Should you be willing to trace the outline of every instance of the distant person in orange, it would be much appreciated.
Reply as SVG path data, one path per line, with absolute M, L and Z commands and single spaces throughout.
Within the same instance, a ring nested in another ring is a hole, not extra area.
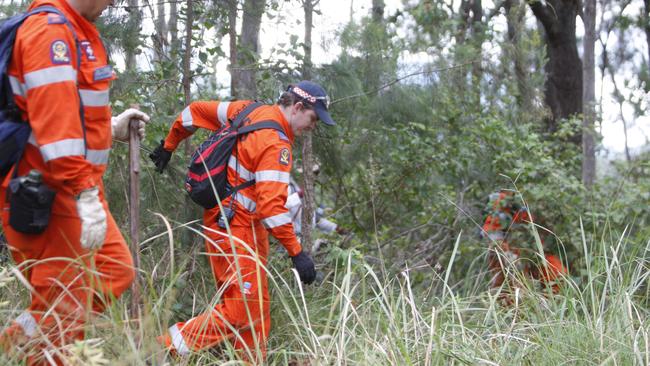
M 543 287 L 550 286 L 555 294 L 559 289 L 559 279 L 568 273 L 558 257 L 548 252 L 544 252 L 546 265 L 542 264 L 536 266 L 521 259 L 521 249 L 512 245 L 509 241 L 509 235 L 513 230 L 517 230 L 521 225 L 532 221 L 532 217 L 525 206 L 518 202 L 514 192 L 509 190 L 503 190 L 490 194 L 486 209 L 487 215 L 482 228 L 482 234 L 488 241 L 489 248 L 488 257 L 488 267 L 491 274 L 490 288 L 500 288 L 507 278 L 512 278 L 508 286 L 514 286 L 517 282 L 513 277 L 518 274 L 512 271 L 517 270 L 519 275 L 526 275 L 540 281 Z
M 24 120 L 29 122 L 32 134 L 15 171 L 6 177 L 0 190 L 3 229 L 13 258 L 32 288 L 30 305 L 0 334 L 0 344 L 7 353 L 21 349 L 29 352 L 27 364 L 48 364 L 40 350 L 46 349 L 56 363 L 62 363 L 59 353 L 62 346 L 84 338 L 84 327 L 92 312 L 101 312 L 129 287 L 134 277 L 133 261 L 125 241 L 108 209 L 102 179 L 107 166 L 112 139 L 128 140 L 129 122 L 133 118 L 141 120 L 141 134 L 149 116 L 133 108 L 113 118 L 109 100 L 109 88 L 115 76 L 94 22 L 113 0 L 35 0 L 29 10 L 46 5 L 57 8 L 64 16 L 53 13 L 41 13 L 30 16 L 18 30 L 8 73 L 15 100 Z M 23 182 L 49 188 L 55 195 L 51 204 L 49 222 L 40 233 L 32 232 L 17 215 L 24 214 L 14 204 L 21 196 L 22 186 L 12 182 Z
M 235 239 L 232 244 L 226 231 L 226 224 L 218 206 L 204 211 L 206 245 L 212 270 L 217 284 L 223 291 L 220 302 L 212 309 L 187 321 L 174 324 L 158 341 L 175 354 L 182 356 L 230 342 L 243 358 L 260 363 L 266 356 L 266 342 L 271 326 L 267 273 L 260 264 L 266 265 L 269 252 L 269 234 L 273 235 L 285 248 L 303 282 L 309 284 L 315 280 L 316 272 L 312 259 L 303 249 L 295 234 L 291 216 L 285 206 L 293 160 L 292 145 L 296 136 L 315 129 L 319 120 L 328 125 L 335 125 L 328 112 L 329 97 L 321 86 L 311 81 L 302 81 L 288 87 L 275 105 L 254 106 L 253 101 L 220 102 L 216 101 L 195 102 L 186 107 L 174 122 L 166 138 L 150 156 L 159 171 L 163 170 L 181 141 L 189 137 L 199 128 L 215 131 L 230 124 L 244 109 L 247 114 L 245 127 L 271 120 L 280 125 L 281 130 L 263 129 L 247 133 L 237 141 L 228 164 L 227 180 L 232 188 L 255 180 L 254 184 L 231 194 L 221 202 L 224 209 L 228 208 L 230 229 Z

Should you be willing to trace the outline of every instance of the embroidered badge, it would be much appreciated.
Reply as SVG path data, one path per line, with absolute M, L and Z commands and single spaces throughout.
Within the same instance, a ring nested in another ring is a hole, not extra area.
M 80 44 L 81 48 L 86 56 L 87 60 L 92 61 L 96 61 L 96 57 L 93 50 L 90 42 L 88 41 L 81 41 Z
M 101 67 L 94 70 L 93 77 L 94 81 L 109 79 L 113 76 L 113 71 L 111 66 L 110 65 L 106 65 L 106 66 Z
M 48 24 L 64 24 L 65 22 L 65 18 L 57 14 L 49 14 L 48 17 Z
M 51 45 L 50 54 L 51 60 L 53 64 L 70 64 L 70 53 L 68 45 L 62 40 L 55 40 Z
M 281 150 L 280 154 L 280 158 L 279 160 L 280 164 L 285 165 L 289 165 L 290 159 L 290 153 L 288 148 L 285 148 Z

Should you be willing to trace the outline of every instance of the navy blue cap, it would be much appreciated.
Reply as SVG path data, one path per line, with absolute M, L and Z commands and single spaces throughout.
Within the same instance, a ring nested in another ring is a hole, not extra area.
M 313 107 L 319 119 L 324 123 L 331 126 L 335 125 L 335 124 L 328 111 L 330 99 L 325 90 L 319 85 L 310 81 L 303 80 L 297 84 L 289 86 L 288 91 L 302 98 L 304 103 L 305 101 Z

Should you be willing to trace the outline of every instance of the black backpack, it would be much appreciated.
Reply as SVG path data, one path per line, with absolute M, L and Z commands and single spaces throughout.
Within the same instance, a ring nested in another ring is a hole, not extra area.
M 76 34 L 71 24 L 59 10 L 51 6 L 40 6 L 28 12 L 18 14 L 8 18 L 0 20 L 0 181 L 19 160 L 30 135 L 31 131 L 29 124 L 21 119 L 20 112 L 16 105 L 7 70 L 10 64 L 17 30 L 29 16 L 36 14 L 45 13 L 52 13 L 61 17 L 74 35 L 77 51 L 77 71 L 80 64 L 80 49 Z M 83 112 L 80 108 L 83 128 Z
M 284 131 L 278 122 L 272 120 L 257 122 L 250 125 L 246 125 L 248 115 L 263 104 L 259 102 L 253 102 L 244 108 L 229 125 L 225 126 L 218 130 L 202 143 L 193 155 L 190 162 L 186 179 L 185 188 L 193 201 L 206 209 L 214 208 L 222 200 L 234 194 L 239 190 L 256 184 L 254 179 L 233 187 L 227 182 L 227 171 L 229 160 L 235 148 L 240 136 L 261 129 L 274 129 L 283 133 Z

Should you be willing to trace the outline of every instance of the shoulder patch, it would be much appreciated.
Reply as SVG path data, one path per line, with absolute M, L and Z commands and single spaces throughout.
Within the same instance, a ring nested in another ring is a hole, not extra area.
M 65 18 L 57 14 L 48 14 L 47 21 L 48 19 L 48 24 L 65 24 Z
M 82 51 L 85 55 L 87 60 L 90 61 L 96 61 L 97 59 L 95 55 L 90 42 L 88 41 L 81 41 L 80 43 L 80 47 Z
M 62 40 L 56 40 L 51 43 L 50 49 L 50 54 L 51 62 L 58 65 L 61 64 L 69 64 L 71 59 L 70 54 L 70 50 L 66 42 Z
M 93 81 L 98 81 L 112 78 L 113 76 L 113 71 L 111 66 L 109 65 L 105 65 L 107 66 L 100 67 L 95 69 L 93 73 Z
M 278 136 L 280 139 L 281 140 L 285 141 L 289 141 L 288 137 L 282 132 L 277 130 L 274 130 L 277 132 Z
M 290 162 L 291 158 L 291 154 L 288 148 L 284 148 L 280 151 L 279 162 L 282 165 L 288 166 Z

